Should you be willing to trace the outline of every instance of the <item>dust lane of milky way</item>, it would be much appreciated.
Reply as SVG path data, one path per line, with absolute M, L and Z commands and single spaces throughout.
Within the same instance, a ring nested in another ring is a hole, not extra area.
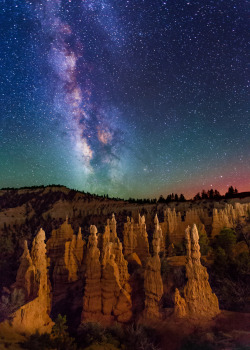
M 236 186 L 240 192 L 249 190 L 250 166 L 250 146 L 247 89 L 247 2 L 240 0 L 203 1 L 159 0 L 79 0 L 31 1 L 10 0 L 1 2 L 0 85 L 1 112 L 0 123 L 0 187 L 11 187 L 58 183 L 81 190 L 125 198 L 132 197 L 155 197 L 173 192 L 182 192 L 189 197 L 204 188 L 216 188 L 223 193 L 229 185 Z

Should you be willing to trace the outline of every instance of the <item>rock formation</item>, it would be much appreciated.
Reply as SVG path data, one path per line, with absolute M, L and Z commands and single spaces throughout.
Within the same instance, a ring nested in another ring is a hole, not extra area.
M 24 241 L 24 251 L 22 255 L 20 260 L 20 264 L 17 272 L 16 281 L 12 287 L 18 289 L 20 289 L 24 291 L 25 299 L 25 301 L 29 301 L 28 300 L 33 298 L 35 294 L 35 268 L 32 261 L 28 247 L 27 242 L 28 241 Z
M 212 232 L 212 237 L 218 235 L 223 228 L 234 228 L 238 223 L 242 223 L 245 221 L 249 214 L 248 214 L 250 210 L 250 205 L 249 203 L 245 204 L 235 203 L 234 206 L 230 204 L 226 204 L 225 208 L 219 210 L 215 208 L 213 211 Z
M 183 235 L 180 229 L 182 223 L 181 214 L 180 212 L 176 213 L 175 209 L 171 210 L 172 209 L 168 208 L 164 211 L 164 221 L 161 225 L 163 236 L 164 242 L 166 239 L 166 235 L 168 235 L 171 243 L 178 243 L 182 241 L 183 237 Z
M 50 239 L 47 242 L 47 253 L 50 259 L 50 261 L 52 266 L 56 263 L 57 259 L 62 257 L 64 254 L 64 250 L 65 242 L 70 241 L 72 240 L 74 231 L 73 230 L 71 226 L 68 222 L 68 218 L 66 218 L 66 221 L 57 229 L 52 231 Z
M 132 316 L 132 304 L 130 295 L 131 289 L 128 282 L 130 277 L 128 273 L 127 264 L 122 251 L 122 245 L 116 233 L 116 222 L 113 214 L 111 228 L 110 230 L 110 220 L 108 222 L 103 235 L 99 236 L 102 249 L 102 255 L 98 247 L 97 230 L 95 226 L 90 226 L 90 236 L 87 250 L 86 269 L 86 275 L 85 273 L 86 282 L 83 303 L 83 307 L 82 320 L 89 319 L 96 321 L 105 317 L 106 320 L 115 318 L 120 322 L 128 322 Z
M 124 225 L 123 238 L 124 251 L 124 255 L 127 256 L 133 253 L 137 244 L 137 238 L 135 234 L 134 233 L 133 227 L 134 222 L 133 218 L 127 217 L 127 221 Z
M 124 225 L 123 238 L 124 250 L 124 254 L 127 258 L 131 253 L 136 253 L 141 261 L 145 263 L 149 255 L 149 247 L 147 231 L 146 230 L 145 217 L 138 214 L 138 223 L 134 223 L 133 218 L 127 217 L 127 221 Z
M 135 252 L 138 256 L 142 262 L 145 262 L 149 256 L 149 248 L 148 235 L 146 230 L 146 226 L 144 214 L 142 217 L 139 213 L 138 220 L 138 226 L 135 226 L 134 229 L 136 234 L 137 240 L 137 245 L 135 251 Z
M 82 320 L 98 320 L 101 314 L 102 309 L 101 282 L 101 266 L 99 258 L 100 256 L 100 251 L 97 246 L 98 245 L 97 234 L 97 230 L 96 226 L 92 225 L 90 227 L 90 234 L 87 249 L 86 265 L 85 280 L 85 287 L 83 301 L 83 305 Z
M 109 223 L 110 221 L 108 218 L 107 223 L 107 225 L 105 225 L 105 230 L 103 234 L 99 234 L 98 239 L 98 246 L 101 252 L 102 258 L 105 250 L 106 245 L 110 242 L 110 227 Z
M 161 275 L 161 262 L 159 257 L 159 253 L 161 248 L 161 242 L 162 238 L 161 231 L 157 229 L 155 229 L 153 237 L 153 243 L 152 241 L 153 249 L 153 255 L 148 258 L 144 275 L 145 304 L 144 316 L 149 319 L 156 319 L 160 318 L 159 303 L 163 294 L 163 285 Z
M 115 254 L 112 254 L 113 248 L 114 243 L 110 243 L 106 247 L 104 258 L 102 264 L 102 277 L 101 281 L 102 287 L 102 310 L 104 315 L 114 315 L 119 322 L 127 322 L 131 319 L 132 315 L 132 304 L 130 294 L 130 287 L 127 282 L 129 276 L 126 270 L 126 264 L 120 260 L 120 271 L 118 266 L 115 260 Z M 121 268 L 122 264 L 124 268 Z
M 119 322 L 128 322 L 132 315 L 131 308 L 132 310 L 132 304 L 130 295 L 131 289 L 129 282 L 128 264 L 124 257 L 122 244 L 117 236 L 116 227 L 116 221 L 113 213 L 112 219 L 108 222 L 103 235 L 102 242 L 103 251 L 102 258 L 102 276 L 101 280 L 102 286 L 102 291 L 103 311 L 104 315 L 112 315 L 116 317 Z
M 226 227 L 230 227 L 232 225 L 230 225 L 228 217 L 225 211 L 223 210 L 219 210 L 215 208 L 214 210 L 213 208 L 213 214 L 212 233 L 212 237 L 213 237 L 219 234 L 222 229 Z
M 177 244 L 182 242 L 184 235 L 183 233 L 186 227 L 190 225 L 191 227 L 194 223 L 198 224 L 202 231 L 205 231 L 205 225 L 211 225 L 211 218 L 209 218 L 207 211 L 202 209 L 191 209 L 183 212 L 182 216 L 180 212 L 176 213 L 175 209 L 171 210 L 172 209 L 168 208 L 164 212 L 164 222 L 160 223 L 162 229 L 163 239 L 166 243 L 166 237 L 168 234 L 169 243 Z
M 187 252 L 186 275 L 188 281 L 184 289 L 184 297 L 182 298 L 178 289 L 176 289 L 175 296 L 175 307 L 174 312 L 177 317 L 188 317 L 196 319 L 202 318 L 209 319 L 215 317 L 219 312 L 219 306 L 217 297 L 212 291 L 208 279 L 208 274 L 206 268 L 201 265 L 200 257 L 199 234 L 196 225 L 193 226 L 191 231 L 189 226 L 185 231 L 186 247 Z
M 110 240 L 112 241 L 117 237 L 116 226 L 117 223 L 115 217 L 114 213 L 113 212 L 111 220 L 109 221 L 110 231 Z
M 33 241 L 31 252 L 30 255 L 26 241 L 24 245 L 24 252 L 21 258 L 20 266 L 18 270 L 16 283 L 11 287 L 12 293 L 18 293 L 15 291 L 23 291 L 25 296 L 23 305 L 11 315 L 11 321 L 5 321 L 2 325 L 3 327 L 7 325 L 15 332 L 19 333 L 23 332 L 28 333 L 33 333 L 37 330 L 41 333 L 45 331 L 50 331 L 53 324 L 49 316 L 51 306 L 50 299 L 50 285 L 49 285 L 47 269 L 48 265 L 46 256 L 45 233 L 41 228 Z
M 51 263 L 51 267 L 53 278 L 53 292 L 55 296 L 65 294 L 67 290 L 66 284 L 77 281 L 80 278 L 79 273 L 81 266 L 83 258 L 83 253 L 84 243 L 81 232 L 81 228 L 80 227 L 77 236 L 73 234 L 73 230 L 67 219 L 57 230 L 53 230 L 50 238 L 47 243 L 48 251 L 48 255 L 50 259 Z
M 156 213 L 154 220 L 154 225 L 155 225 L 153 237 L 153 248 L 154 254 L 157 250 L 159 245 L 160 251 L 160 252 L 164 252 L 165 250 L 165 242 L 163 237 L 162 230 L 161 226 L 160 226 L 157 214 Z

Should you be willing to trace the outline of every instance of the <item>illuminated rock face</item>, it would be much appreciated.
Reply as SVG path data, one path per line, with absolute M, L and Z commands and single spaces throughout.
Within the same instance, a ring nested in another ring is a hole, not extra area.
M 184 289 L 184 297 L 182 298 L 178 289 L 176 289 L 175 296 L 175 315 L 180 318 L 187 317 L 197 319 L 201 318 L 210 319 L 216 316 L 220 311 L 217 297 L 212 291 L 208 280 L 209 276 L 205 267 L 201 265 L 200 258 L 200 251 L 198 230 L 195 224 L 192 228 L 188 227 L 185 232 L 187 256 L 186 271 L 186 276 L 188 281 Z
M 133 219 L 130 219 L 130 217 L 127 217 L 127 221 L 124 225 L 123 238 L 124 251 L 124 255 L 127 256 L 133 253 L 137 244 L 137 238 L 135 233 L 134 232 L 134 223 Z
M 99 258 L 100 258 L 100 251 L 97 246 L 98 242 L 97 237 L 97 229 L 93 224 L 90 228 L 90 233 L 89 240 L 87 248 L 86 267 L 85 278 L 85 287 L 83 301 L 83 305 L 82 320 L 98 320 L 101 314 L 102 307 L 101 292 L 101 266 Z
M 174 208 L 172 211 L 169 207 L 164 212 L 164 222 L 160 223 L 162 229 L 163 239 L 165 243 L 167 234 L 169 239 L 170 243 L 174 243 L 174 244 L 182 242 L 184 237 L 183 233 L 185 229 L 188 225 L 192 226 L 195 223 L 199 225 L 199 230 L 205 231 L 205 225 L 211 225 L 211 218 L 209 218 L 207 211 L 202 209 L 191 209 L 186 211 L 182 218 L 180 211 L 177 214 Z
M 57 229 L 52 231 L 50 239 L 47 242 L 47 253 L 50 259 L 51 264 L 54 265 L 58 259 L 62 257 L 64 253 L 64 248 L 65 244 L 67 241 L 71 241 L 73 237 L 73 230 L 71 226 L 68 222 L 67 218 L 66 221 Z
M 229 219 L 225 211 L 223 210 L 221 210 L 213 209 L 213 214 L 212 233 L 212 237 L 213 237 L 219 234 L 222 229 L 226 227 L 230 227 Z
M 61 226 L 58 230 L 53 230 L 50 238 L 47 243 L 48 251 L 48 255 L 50 259 L 51 264 L 51 268 L 53 272 L 53 292 L 54 296 L 67 293 L 67 285 L 80 279 L 79 273 L 81 266 L 83 258 L 83 251 L 85 243 L 82 238 L 81 230 L 79 227 L 79 231 L 77 235 L 73 235 L 73 230 L 67 219 Z
M 16 283 L 12 287 L 12 291 L 23 291 L 25 296 L 24 303 L 20 308 L 11 315 L 11 321 L 8 326 L 15 332 L 33 333 L 37 330 L 41 333 L 45 331 L 50 331 L 53 324 L 49 316 L 51 306 L 50 297 L 50 285 L 49 285 L 47 269 L 48 265 L 46 256 L 45 233 L 41 228 L 33 241 L 31 252 L 30 254 L 26 242 L 24 246 L 24 252 L 21 258 L 20 266 L 18 270 Z M 8 321 L 4 321 L 5 327 Z
M 129 276 L 125 266 L 120 266 L 120 271 L 122 271 L 122 275 L 119 271 L 119 268 L 115 260 L 115 254 L 111 253 L 115 250 L 111 242 L 106 248 L 105 255 L 102 264 L 102 278 L 101 282 L 102 286 L 102 311 L 104 315 L 109 315 L 113 314 L 119 322 L 127 322 L 131 319 L 132 315 L 131 309 L 132 305 L 130 294 L 130 288 L 127 282 Z
M 110 227 L 110 222 L 109 220 L 104 233 L 100 238 L 100 244 L 102 248 L 102 254 L 98 247 L 97 230 L 95 226 L 91 226 L 90 230 L 90 234 L 87 252 L 86 267 L 86 273 L 85 275 L 86 281 L 83 302 L 83 307 L 82 320 L 99 320 L 105 317 L 105 319 L 115 319 L 120 322 L 128 322 L 132 316 L 132 304 L 130 295 L 131 291 L 129 283 L 129 277 L 127 266 L 127 262 L 124 258 L 122 250 L 122 245 L 117 235 L 115 226 L 116 224 L 115 217 L 112 215 L 112 230 Z
M 35 294 L 35 268 L 32 261 L 28 247 L 27 242 L 26 240 L 24 243 L 24 251 L 22 255 L 20 260 L 20 264 L 17 272 L 16 281 L 13 286 L 14 288 L 21 289 L 24 291 L 25 300 L 28 300 L 33 298 Z
M 158 219 L 155 219 L 156 227 L 154 232 L 152 246 L 153 244 L 153 256 L 148 258 L 144 275 L 144 280 L 145 302 L 144 317 L 151 319 L 160 319 L 159 305 L 161 298 L 163 294 L 163 286 L 161 274 L 161 262 L 159 257 L 159 253 L 161 248 L 162 236 L 161 230 L 158 229 L 157 224 Z
M 156 253 L 158 249 L 159 246 L 159 252 L 164 252 L 165 250 L 165 244 L 162 232 L 162 229 L 159 223 L 158 217 L 156 213 L 154 220 L 155 227 L 154 230 L 152 246 L 153 244 L 153 250 L 156 255 Z

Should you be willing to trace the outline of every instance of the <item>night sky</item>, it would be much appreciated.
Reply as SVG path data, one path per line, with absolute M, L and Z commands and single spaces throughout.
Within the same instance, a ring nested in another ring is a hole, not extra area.
M 76 189 L 125 198 L 132 197 L 156 197 L 174 192 L 183 193 L 188 197 L 204 189 L 218 189 L 223 194 L 231 184 L 241 191 L 250 190 L 250 121 L 248 116 L 247 29 L 247 0 L 85 0 L 1 0 L 0 9 L 0 187 L 13 187 L 54 184 L 60 184 Z

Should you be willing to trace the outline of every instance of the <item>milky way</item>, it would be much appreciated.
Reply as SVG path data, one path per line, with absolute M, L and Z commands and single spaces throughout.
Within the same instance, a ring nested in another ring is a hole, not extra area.
M 0 90 L 1 106 L 0 129 L 0 187 L 16 187 L 55 183 L 86 191 L 122 197 L 153 197 L 172 192 L 182 192 L 189 197 L 202 189 L 216 188 L 224 193 L 229 185 L 234 185 L 241 191 L 249 190 L 250 166 L 250 148 L 247 88 L 247 1 L 195 1 L 165 0 L 160 1 L 138 0 L 66 0 L 42 1 L 7 0 L 1 2 L 1 36 L 0 57 L 1 83 Z

